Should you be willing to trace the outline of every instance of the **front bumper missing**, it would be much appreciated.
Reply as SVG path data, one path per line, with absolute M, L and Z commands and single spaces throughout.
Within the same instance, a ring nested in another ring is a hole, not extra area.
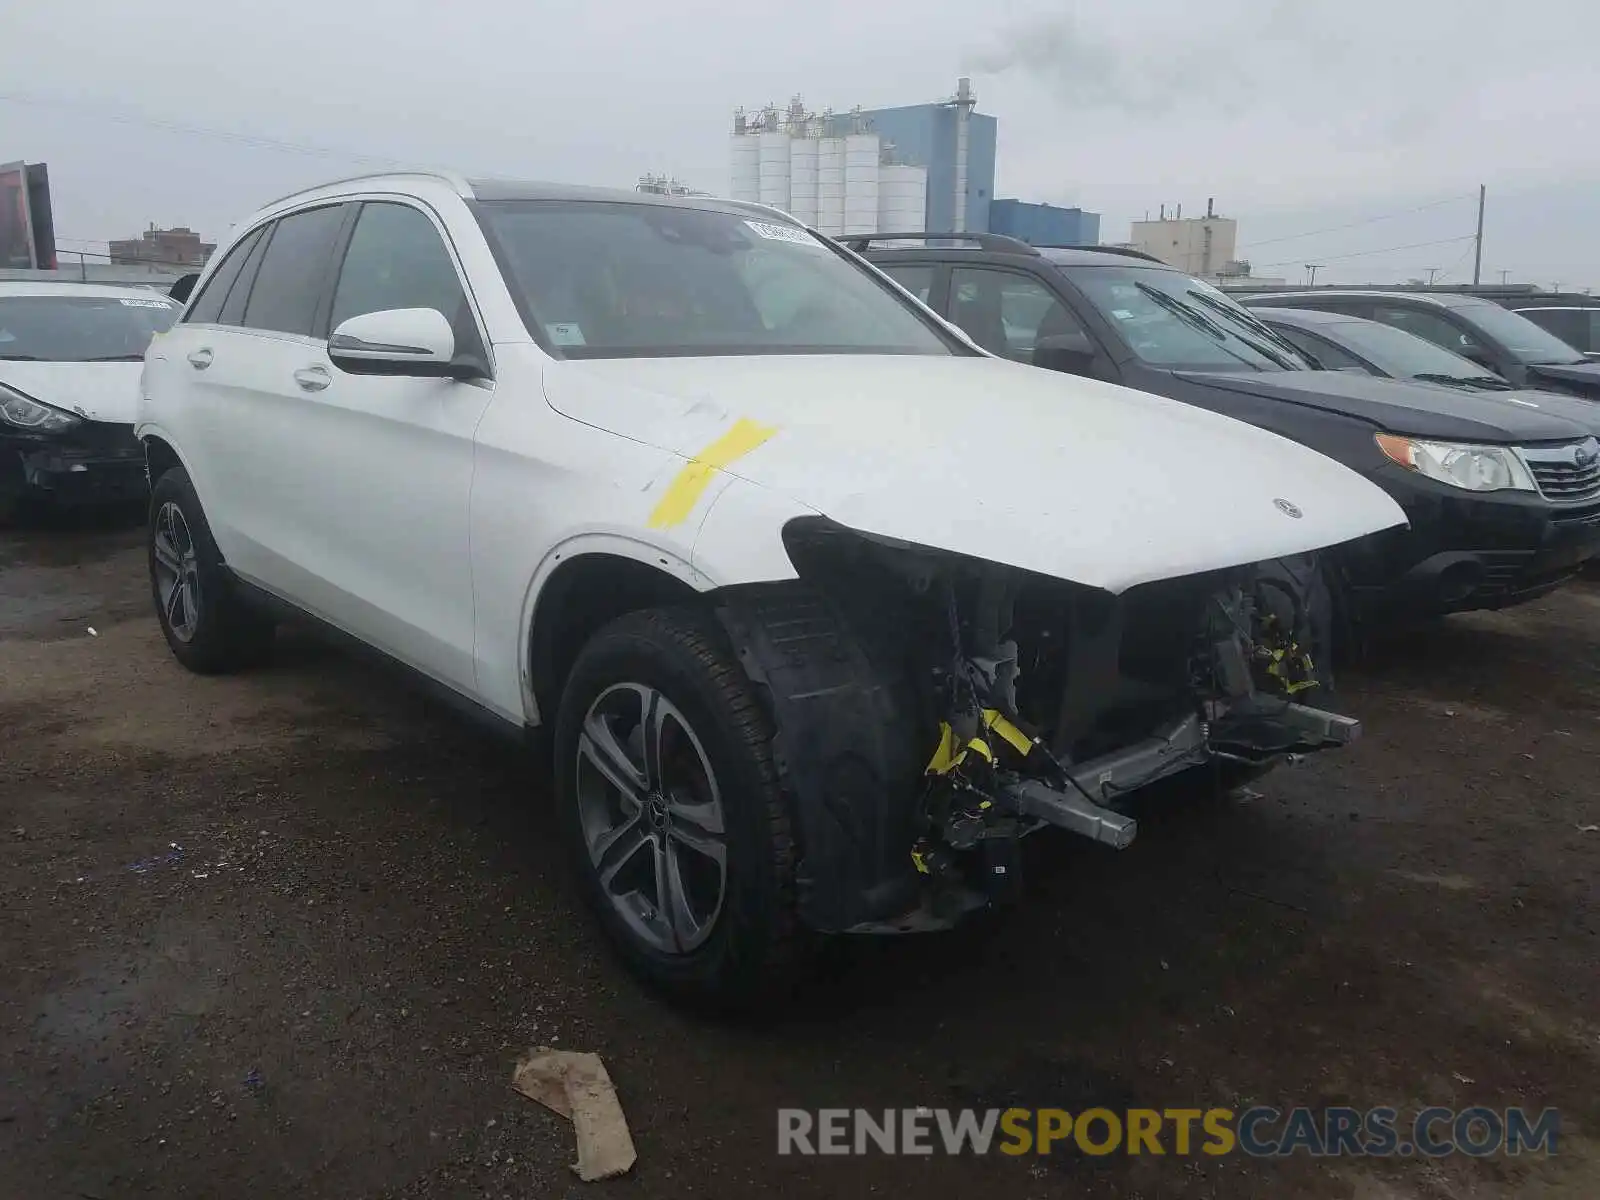
M 1019 813 L 1119 850 L 1133 843 L 1138 822 L 1108 805 L 1155 782 L 1216 757 L 1249 762 L 1267 762 L 1276 757 L 1347 744 L 1359 736 L 1361 723 L 1350 717 L 1301 704 L 1257 696 L 1228 706 L 1217 705 L 1205 720 L 1198 713 L 1180 719 L 1150 738 L 1100 757 L 1065 769 L 1069 780 L 1059 787 L 1036 778 L 1021 778 L 1006 786 L 1003 794 Z
M 40 437 L 10 435 L 0 429 L 0 495 L 59 504 L 101 504 L 143 500 L 149 493 L 143 449 L 132 433 L 132 426 L 98 422 L 86 422 L 66 435 Z

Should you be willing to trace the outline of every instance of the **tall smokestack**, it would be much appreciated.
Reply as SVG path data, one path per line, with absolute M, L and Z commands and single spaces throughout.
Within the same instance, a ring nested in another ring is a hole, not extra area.
M 970 115 L 975 106 L 976 100 L 969 77 L 960 77 L 958 81 L 958 87 L 955 99 L 956 115 L 956 148 L 953 227 L 954 232 L 965 232 L 967 227 L 967 200 L 969 167 Z

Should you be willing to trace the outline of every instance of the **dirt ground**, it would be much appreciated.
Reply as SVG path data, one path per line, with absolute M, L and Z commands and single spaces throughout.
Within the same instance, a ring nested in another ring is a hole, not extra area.
M 1240 804 L 1171 803 L 1145 818 L 1138 843 L 1121 855 L 1063 838 L 1030 846 L 1031 902 L 1008 922 L 935 938 L 850 943 L 827 957 L 819 983 L 771 1022 L 721 1026 L 677 1013 L 638 989 L 600 946 L 556 852 L 544 778 L 534 763 L 394 684 L 394 678 L 291 635 L 273 668 L 231 680 L 189 677 L 170 659 L 149 610 L 140 529 L 99 527 L 0 534 L 0 1200 L 121 1197 L 778 1196 L 1317 1198 L 1572 1197 L 1600 1196 L 1600 830 L 1600 699 L 1600 581 L 1585 581 L 1515 613 L 1455 618 L 1388 646 L 1343 681 L 1347 706 L 1367 723 L 1359 745 L 1274 774 Z M 1563 1134 L 1555 1159 L 1083 1158 L 778 1158 L 776 1108 L 1015 1105 L 1069 1107 L 1292 1105 L 1559 1107 Z M 538 1043 L 602 1053 L 617 1083 L 640 1155 L 631 1178 L 585 1186 L 570 1173 L 572 1129 L 508 1089 L 515 1058 Z

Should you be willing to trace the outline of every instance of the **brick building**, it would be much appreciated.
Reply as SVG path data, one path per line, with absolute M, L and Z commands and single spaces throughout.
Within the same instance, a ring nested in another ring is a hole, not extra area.
M 129 264 L 152 263 L 198 269 L 204 265 L 216 247 L 214 243 L 203 242 L 195 231 L 184 226 L 162 231 L 153 225 L 138 238 L 112 241 L 108 244 L 111 264 Z

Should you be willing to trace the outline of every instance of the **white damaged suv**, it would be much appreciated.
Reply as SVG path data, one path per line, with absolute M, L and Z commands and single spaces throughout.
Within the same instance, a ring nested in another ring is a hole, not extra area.
M 811 932 L 940 928 L 1016 887 L 1018 838 L 1052 824 L 1120 849 L 1134 838 L 1126 798 L 1152 781 L 1207 763 L 1242 773 L 1353 737 L 1357 723 L 1318 706 L 1326 599 L 1314 552 L 1404 522 L 1393 500 L 1354 472 L 1299 445 L 1187 404 L 989 358 L 864 261 L 777 211 L 733 202 L 406 173 L 336 183 L 274 202 L 244 222 L 201 279 L 181 321 L 148 352 L 138 422 L 153 484 L 149 560 L 155 603 L 172 653 L 193 671 L 226 671 L 259 660 L 284 614 L 306 615 L 384 654 L 503 727 L 549 727 L 557 803 L 583 887 L 607 933 L 635 971 L 680 995 L 746 1001 L 788 976 Z

